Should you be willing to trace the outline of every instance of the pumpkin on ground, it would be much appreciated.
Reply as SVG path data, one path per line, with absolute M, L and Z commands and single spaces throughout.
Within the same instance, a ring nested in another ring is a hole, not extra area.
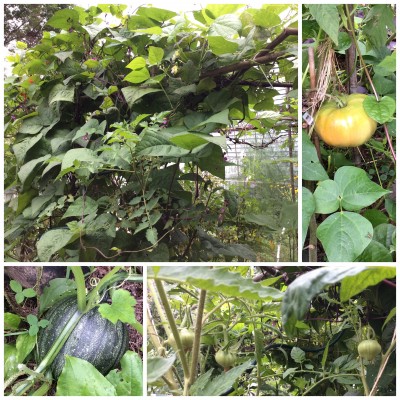
M 65 362 L 65 354 L 83 359 L 89 362 L 104 375 L 117 366 L 120 360 L 128 348 L 128 332 L 125 324 L 119 321 L 115 324 L 108 320 L 102 317 L 97 306 L 82 316 L 62 348 L 52 363 L 51 368 L 54 378 L 57 379 L 61 373 Z M 59 335 L 70 319 L 78 310 L 76 298 L 72 297 L 55 304 L 43 317 L 49 321 L 49 325 L 39 333 L 38 340 L 38 348 L 39 362 L 44 358 Z

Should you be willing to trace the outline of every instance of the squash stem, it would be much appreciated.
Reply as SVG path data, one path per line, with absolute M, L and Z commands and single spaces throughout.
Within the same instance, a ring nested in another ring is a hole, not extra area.
M 86 308 L 86 292 L 85 281 L 81 266 L 72 266 L 71 269 L 74 275 L 76 286 L 77 284 L 77 301 L 78 309 L 80 312 L 84 312 Z
M 104 287 L 108 285 L 112 278 L 122 267 L 118 266 L 116 267 L 115 267 L 102 278 L 96 286 L 96 287 L 92 289 L 90 293 L 88 294 L 86 307 L 85 312 L 86 312 L 93 308 L 95 305 L 97 301 L 99 294 Z
M 44 358 L 34 371 L 36 374 L 42 372 L 51 365 L 52 362 L 55 358 L 70 335 L 73 330 L 76 326 L 83 314 L 78 309 L 74 314 L 68 322 Z M 13 395 L 18 396 L 22 395 L 34 384 L 35 374 L 33 374 L 27 378 L 24 383 L 19 386 L 18 387 Z

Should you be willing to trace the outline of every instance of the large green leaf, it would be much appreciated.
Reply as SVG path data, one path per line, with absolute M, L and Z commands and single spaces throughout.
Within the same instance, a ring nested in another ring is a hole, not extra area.
M 310 190 L 304 187 L 302 189 L 302 246 L 303 248 L 306 237 L 311 218 L 315 211 L 315 200 Z
M 349 211 L 357 211 L 372 204 L 381 197 L 390 192 L 370 180 L 366 172 L 362 169 L 350 166 L 345 166 L 340 168 L 339 168 L 335 174 L 334 181 L 337 182 L 340 191 L 341 203 L 343 208 Z
M 313 181 L 318 181 L 325 180 L 329 178 L 325 170 L 319 161 L 317 153 L 315 147 L 311 142 L 307 134 L 303 130 L 302 137 L 302 173 L 303 179 Z
M 62 219 L 70 217 L 81 217 L 92 214 L 96 214 L 98 207 L 98 203 L 94 200 L 88 196 L 83 197 L 81 196 L 76 199 L 68 208 L 62 217 Z
M 27 357 L 35 347 L 36 343 L 36 335 L 32 335 L 32 336 L 27 333 L 25 334 L 18 335 L 16 343 L 17 355 L 17 359 L 19 363 L 24 363 L 24 362 Z
M 37 175 L 39 169 L 43 166 L 44 162 L 50 158 L 50 154 L 36 159 L 32 160 L 25 164 L 21 167 L 18 173 L 18 178 L 20 179 L 22 186 L 22 191 L 29 189 L 31 184 Z
M 64 156 L 62 162 L 61 168 L 61 172 L 75 165 L 80 165 L 81 162 L 90 163 L 95 165 L 99 165 L 99 158 L 93 150 L 85 148 L 79 148 L 75 149 L 70 149 Z
M 282 297 L 282 293 L 278 290 L 270 287 L 266 287 L 247 278 L 243 278 L 240 274 L 229 271 L 228 267 L 224 267 L 211 269 L 207 267 L 177 266 L 165 266 L 161 267 L 148 267 L 148 277 L 154 279 L 160 279 L 180 283 L 188 283 L 202 289 L 223 294 L 227 296 L 236 296 L 241 298 L 256 299 L 271 299 L 278 300 Z
M 220 36 L 209 36 L 208 38 L 208 42 L 211 50 L 214 54 L 219 55 L 233 53 L 238 50 L 239 45 L 235 42 L 227 40 L 224 37 Z
M 336 45 L 338 45 L 339 23 L 340 22 L 339 13 L 336 5 L 326 4 L 309 4 L 308 7 L 311 14 L 316 20 L 319 25 L 329 36 Z
M 137 321 L 135 317 L 135 311 L 134 306 L 136 305 L 136 301 L 127 290 L 121 289 L 117 289 L 112 295 L 112 304 L 103 303 L 99 307 L 99 311 L 101 315 L 105 318 L 109 320 L 114 324 L 119 320 L 124 323 L 127 323 L 134 327 L 138 332 L 142 334 L 143 330 L 141 326 Z
M 360 272 L 356 275 L 348 275 L 342 279 L 341 283 L 340 294 L 340 300 L 343 302 L 348 301 L 351 297 L 355 296 L 360 293 L 368 287 L 376 285 L 385 279 L 391 279 L 396 277 L 396 267 L 368 266 L 367 265 L 366 269 Z
M 326 254 L 329 261 L 344 262 L 350 262 L 355 260 L 364 250 L 372 240 L 373 230 L 372 224 L 365 218 L 358 214 L 350 212 L 338 212 L 331 215 L 319 225 L 316 233 L 324 248 Z
M 197 147 L 204 144 L 208 143 L 208 142 L 216 144 L 223 148 L 227 148 L 226 140 L 226 136 L 212 136 L 207 134 L 191 132 L 183 132 L 173 136 L 169 140 L 173 143 L 180 147 L 190 150 L 192 150 Z
M 293 336 L 296 332 L 296 325 L 297 321 L 301 321 L 309 309 L 311 300 L 328 286 L 343 281 L 340 296 L 342 301 L 345 301 L 364 290 L 368 286 L 377 284 L 381 280 L 394 277 L 396 273 L 395 267 L 348 266 L 341 267 L 333 266 L 327 267 L 320 267 L 310 272 L 303 274 L 288 286 L 283 299 L 281 308 L 283 325 L 285 330 L 288 335 Z
M 337 182 L 328 179 L 318 183 L 317 187 L 314 193 L 315 209 L 315 213 L 326 214 L 331 214 L 339 209 L 341 196 L 340 189 Z
M 265 227 L 266 228 L 270 231 L 275 231 L 278 229 L 275 225 L 275 221 L 270 216 L 263 214 L 247 213 L 243 215 L 243 217 L 247 222 Z
M 57 382 L 57 387 L 56 396 L 116 396 L 116 389 L 93 365 L 86 361 L 78 358 L 66 355 L 65 358 L 65 364 L 61 374 Z
M 233 368 L 226 372 L 223 372 L 219 375 L 215 377 L 210 381 L 205 384 L 203 383 L 201 388 L 198 393 L 193 393 L 193 395 L 202 396 L 218 396 L 222 395 L 230 389 L 234 384 L 237 379 L 248 369 L 252 366 L 252 360 L 247 361 L 239 366 Z
M 181 157 L 190 153 L 190 150 L 185 149 L 177 146 L 172 143 L 168 140 L 162 136 L 161 132 L 155 132 L 150 130 L 146 130 L 142 135 L 141 141 L 139 143 L 136 147 L 137 155 L 148 156 L 171 157 Z
M 363 103 L 363 106 L 368 115 L 379 123 L 382 124 L 389 122 L 393 119 L 393 115 L 396 110 L 396 101 L 392 98 L 388 96 L 384 96 L 379 102 L 374 98 L 372 96 L 368 96 Z
M 43 288 L 43 292 L 40 298 L 40 310 L 39 314 L 41 314 L 63 298 L 68 297 L 76 293 L 76 285 L 75 280 L 71 279 L 61 278 L 56 278 L 49 281 L 48 285 Z
M 175 354 L 171 354 L 168 358 L 156 357 L 152 357 L 147 359 L 147 383 L 153 383 L 160 379 L 164 374 L 168 372 L 173 365 L 176 359 Z
M 49 105 L 58 101 L 61 101 L 74 102 L 75 88 L 71 86 L 67 86 L 63 84 L 59 83 L 54 86 L 51 90 L 49 94 Z
M 67 229 L 61 229 L 53 229 L 48 231 L 44 233 L 36 244 L 38 255 L 39 260 L 42 261 L 47 262 L 51 260 L 52 255 L 74 241 L 79 237 L 79 234 L 74 233 Z
M 142 361 L 136 353 L 132 351 L 127 351 L 121 359 L 121 371 L 113 370 L 105 377 L 114 385 L 118 396 L 143 396 L 143 368 Z
M 144 96 L 149 94 L 151 93 L 160 92 L 161 90 L 162 89 L 150 88 L 145 88 L 130 86 L 126 87 L 121 89 L 121 90 L 130 108 L 131 107 L 132 107 L 135 102 Z
M 238 34 L 238 31 L 242 28 L 242 24 L 238 16 L 231 14 L 227 14 L 217 17 L 211 25 L 209 31 L 208 36 L 219 36 L 223 37 L 227 39 L 231 38 Z
M 75 24 L 79 22 L 79 14 L 76 10 L 68 9 L 63 9 L 56 11 L 52 17 L 47 21 L 47 25 L 54 28 L 66 30 L 70 29 Z

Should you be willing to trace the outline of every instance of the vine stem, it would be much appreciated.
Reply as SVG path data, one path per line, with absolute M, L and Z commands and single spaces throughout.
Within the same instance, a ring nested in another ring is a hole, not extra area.
M 154 281 L 162 304 L 168 321 L 170 326 L 171 331 L 175 340 L 177 348 L 177 353 L 181 361 L 185 379 L 185 388 L 186 386 L 186 381 L 189 380 L 190 376 L 189 366 L 188 363 L 181 340 L 179 332 L 166 294 L 163 284 L 159 279 L 155 279 Z
M 374 396 L 376 393 L 378 389 L 378 384 L 382 376 L 390 357 L 391 353 L 395 350 L 396 344 L 396 330 L 395 328 L 393 335 L 391 343 L 388 349 L 384 355 L 383 355 L 379 370 L 376 378 L 372 388 L 369 394 L 370 396 Z
M 86 292 L 84 276 L 82 270 L 81 266 L 72 266 L 71 269 L 74 275 L 75 281 L 77 288 L 77 300 L 78 308 L 80 312 L 84 312 L 86 307 Z
M 198 309 L 195 328 L 194 332 L 195 336 L 192 351 L 192 357 L 191 364 L 190 377 L 188 385 L 192 385 L 196 377 L 197 367 L 198 362 L 199 358 L 200 346 L 202 330 L 203 317 L 207 292 L 206 290 L 201 290 L 200 293 L 198 305 Z
M 348 4 L 346 4 L 345 7 L 350 26 L 350 31 L 359 56 L 360 61 L 364 69 L 365 73 L 373 91 L 376 100 L 379 102 L 380 100 L 379 96 L 376 90 L 366 64 L 363 57 L 359 47 L 355 33 L 354 27 L 351 20 L 350 15 Z M 389 147 L 393 158 L 396 163 L 396 156 L 386 123 L 383 126 Z

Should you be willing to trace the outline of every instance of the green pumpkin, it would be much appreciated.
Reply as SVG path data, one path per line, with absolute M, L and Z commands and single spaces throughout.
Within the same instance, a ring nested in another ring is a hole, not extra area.
M 128 333 L 126 325 L 119 321 L 115 324 L 108 320 L 102 317 L 97 306 L 82 316 L 62 348 L 52 363 L 51 368 L 54 378 L 57 379 L 61 373 L 65 363 L 65 354 L 83 359 L 89 362 L 95 367 L 104 375 L 113 369 L 117 367 L 121 358 L 128 349 Z M 49 321 L 49 325 L 45 329 L 41 330 L 38 336 L 38 354 L 39 362 L 44 358 L 59 335 L 72 316 L 75 314 L 78 308 L 76 298 L 72 297 L 62 301 L 53 306 L 43 317 Z

